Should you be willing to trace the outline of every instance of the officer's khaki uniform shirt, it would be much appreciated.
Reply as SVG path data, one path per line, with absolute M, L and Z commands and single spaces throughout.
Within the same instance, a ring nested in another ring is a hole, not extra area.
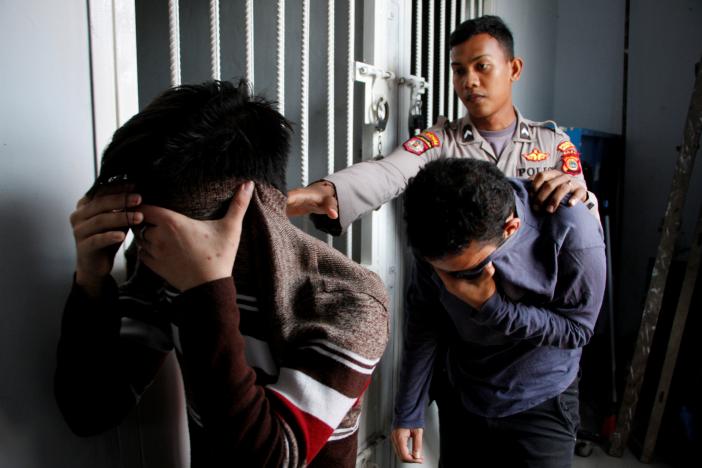
M 325 229 L 336 235 L 342 232 L 354 221 L 364 214 L 395 198 L 403 192 L 409 180 L 428 162 L 443 157 L 469 158 L 492 162 L 508 177 L 528 178 L 547 170 L 555 169 L 571 175 L 585 187 L 578 151 L 566 135 L 553 121 L 537 122 L 524 118 L 515 107 L 517 123 L 514 135 L 504 148 L 500 156 L 495 155 L 493 149 L 472 124 L 468 115 L 454 122 L 449 122 L 441 116 L 434 126 L 411 138 L 384 159 L 360 162 L 324 178 L 335 185 L 339 211 L 338 224 L 324 220 Z M 587 206 L 597 217 L 597 205 L 595 196 L 589 192 Z

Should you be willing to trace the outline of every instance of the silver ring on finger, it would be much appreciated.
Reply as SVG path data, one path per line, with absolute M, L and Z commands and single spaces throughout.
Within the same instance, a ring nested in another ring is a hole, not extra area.
M 139 236 L 142 241 L 144 242 L 148 242 L 146 238 L 147 228 L 148 230 L 148 224 L 147 226 L 146 224 L 142 226 L 139 232 Z

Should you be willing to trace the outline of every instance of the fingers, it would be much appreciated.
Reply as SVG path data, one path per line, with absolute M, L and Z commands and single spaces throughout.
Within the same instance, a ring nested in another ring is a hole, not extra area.
M 568 206 L 572 206 L 586 198 L 586 192 L 580 184 L 573 180 L 572 175 L 564 174 L 559 171 L 552 170 L 537 174 L 532 181 L 532 185 L 533 195 L 537 205 L 535 208 L 541 207 L 545 208 L 547 212 L 551 213 L 555 212 L 561 202 L 566 195 L 572 194 Z
M 401 461 L 406 462 L 412 463 L 416 462 L 410 453 L 408 447 L 408 442 L 410 437 L 410 433 L 409 429 L 400 428 L 393 430 L 392 435 L 393 446 L 395 450 L 396 455 Z
M 77 209 L 70 215 L 70 220 L 73 226 L 102 213 L 122 212 L 137 206 L 141 203 L 141 196 L 137 194 L 117 193 L 119 194 L 102 195 L 89 198 L 84 197 L 77 203 Z
M 126 233 L 119 231 L 111 231 L 93 235 L 82 241 L 82 245 L 90 250 L 99 250 L 122 242 L 126 237 Z
M 82 240 L 98 234 L 112 232 L 120 232 L 130 226 L 140 224 L 143 220 L 143 214 L 140 212 L 108 212 L 95 215 L 85 220 L 74 225 L 74 235 L 77 240 Z
M 418 463 L 423 463 L 422 451 L 423 433 L 423 429 L 411 429 L 412 445 L 412 458 Z
M 288 216 L 292 217 L 311 214 L 321 214 L 326 215 L 332 219 L 338 219 L 338 204 L 336 199 L 334 186 L 329 181 L 322 181 L 311 184 L 307 187 L 294 189 L 289 192 L 286 210 Z
M 239 187 L 229 206 L 228 210 L 222 221 L 229 229 L 240 230 L 246 212 L 253 194 L 254 183 L 251 181 L 247 181 Z

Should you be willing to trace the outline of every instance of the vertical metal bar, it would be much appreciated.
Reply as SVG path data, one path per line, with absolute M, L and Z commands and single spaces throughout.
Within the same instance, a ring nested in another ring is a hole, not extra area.
M 246 0 L 245 11 L 245 29 L 246 65 L 246 79 L 251 87 L 252 91 L 254 88 L 254 7 L 253 0 Z
M 334 0 L 328 0 L 327 33 L 327 173 L 334 173 L 334 152 L 335 140 L 334 136 L 335 118 L 335 109 L 334 88 L 335 84 L 334 61 L 334 50 L 335 42 L 334 27 L 335 15 Z
M 308 80 L 309 70 L 309 38 L 310 16 L 310 0 L 302 0 L 301 63 L 301 77 L 300 81 L 301 87 L 301 116 L 300 120 L 301 146 L 301 186 L 307 186 L 309 182 L 308 155 L 308 94 L 309 84 Z
M 445 115 L 446 78 L 446 56 L 445 52 L 446 18 L 446 0 L 441 0 L 439 8 L 439 78 L 438 115 Z
M 447 86 L 449 96 L 448 103 L 448 116 L 451 121 L 457 119 L 456 106 L 456 97 L 453 89 L 452 70 L 450 65 L 447 70 L 448 75 Z M 457 2 L 461 0 L 451 0 L 450 10 L 449 33 L 453 32 L 456 27 L 457 17 Z
M 276 85 L 277 89 L 276 93 L 277 95 L 278 111 L 284 115 L 285 111 L 285 0 L 278 0 L 277 19 L 277 80 Z
M 428 36 L 428 43 L 427 64 L 428 68 L 427 79 L 429 86 L 427 93 L 427 126 L 431 127 L 434 122 L 433 108 L 434 90 L 434 28 L 435 11 L 434 10 L 434 1 L 429 1 Z
M 423 4 L 422 0 L 416 0 L 416 9 L 415 13 L 416 17 L 415 44 L 415 66 L 414 75 L 418 77 L 422 77 L 422 44 L 423 46 L 422 37 L 422 16 Z
M 335 95 L 334 97 L 335 89 L 334 55 L 335 39 L 334 31 L 335 27 L 335 11 L 334 0 L 328 0 L 327 23 L 327 173 L 332 174 L 335 168 Z M 331 235 L 327 234 L 326 239 L 328 244 L 332 244 L 333 240 Z
M 220 15 L 219 0 L 210 0 L 210 40 L 211 62 L 211 68 L 212 78 L 218 81 L 221 77 L 220 33 Z
M 353 144 L 354 122 L 354 94 L 355 72 L 355 0 L 348 0 L 348 25 L 347 66 L 348 70 L 346 95 L 347 101 L 347 109 L 346 152 L 346 165 L 350 167 L 353 163 Z M 345 238 L 346 242 L 346 255 L 351 259 L 353 252 L 353 229 L 351 226 L 347 231 Z
M 472 8 L 473 0 L 460 0 L 460 22 L 466 21 L 469 17 L 468 18 L 469 11 L 472 19 Z M 466 113 L 466 109 L 457 98 L 458 103 L 457 106 L 457 118 L 463 118 Z M 472 6 L 468 9 L 468 3 Z
M 476 18 L 475 17 L 476 11 L 476 7 L 475 5 L 477 1 L 478 0 L 469 0 L 470 2 L 470 19 Z
M 181 67 L 180 44 L 179 10 L 179 0 L 169 0 L 168 6 L 169 8 L 169 38 L 170 60 L 171 84 L 173 86 L 179 86 L 181 83 Z
M 479 16 L 483 16 L 484 4 L 483 0 L 476 0 L 478 5 L 477 8 L 478 10 L 477 15 Z

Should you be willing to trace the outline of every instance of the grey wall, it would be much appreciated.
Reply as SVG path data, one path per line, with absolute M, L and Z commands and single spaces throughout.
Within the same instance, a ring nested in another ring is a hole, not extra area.
M 105 438 L 81 440 L 71 434 L 61 418 L 53 399 L 52 380 L 62 304 L 69 288 L 74 264 L 74 250 L 68 217 L 81 193 L 91 182 L 93 173 L 92 136 L 86 2 L 56 2 L 48 0 L 0 1 L 0 7 L 0 147 L 0 248 L 1 254 L 0 295 L 2 299 L 0 337 L 0 467 L 79 467 L 112 466 L 107 457 L 110 440 Z
M 560 125 L 568 127 L 583 127 L 620 135 L 622 114 L 625 2 L 621 0 L 593 0 L 586 2 L 575 0 L 559 0 L 556 30 L 557 34 L 555 64 L 554 95 L 554 118 Z
M 487 2 L 486 12 L 502 17 L 511 29 L 515 40 L 515 54 L 523 58 L 525 64 L 521 79 L 514 86 L 514 103 L 525 117 L 535 120 L 548 120 L 554 118 L 554 72 L 556 64 L 557 22 L 558 0 L 525 1 L 519 0 L 493 0 Z

